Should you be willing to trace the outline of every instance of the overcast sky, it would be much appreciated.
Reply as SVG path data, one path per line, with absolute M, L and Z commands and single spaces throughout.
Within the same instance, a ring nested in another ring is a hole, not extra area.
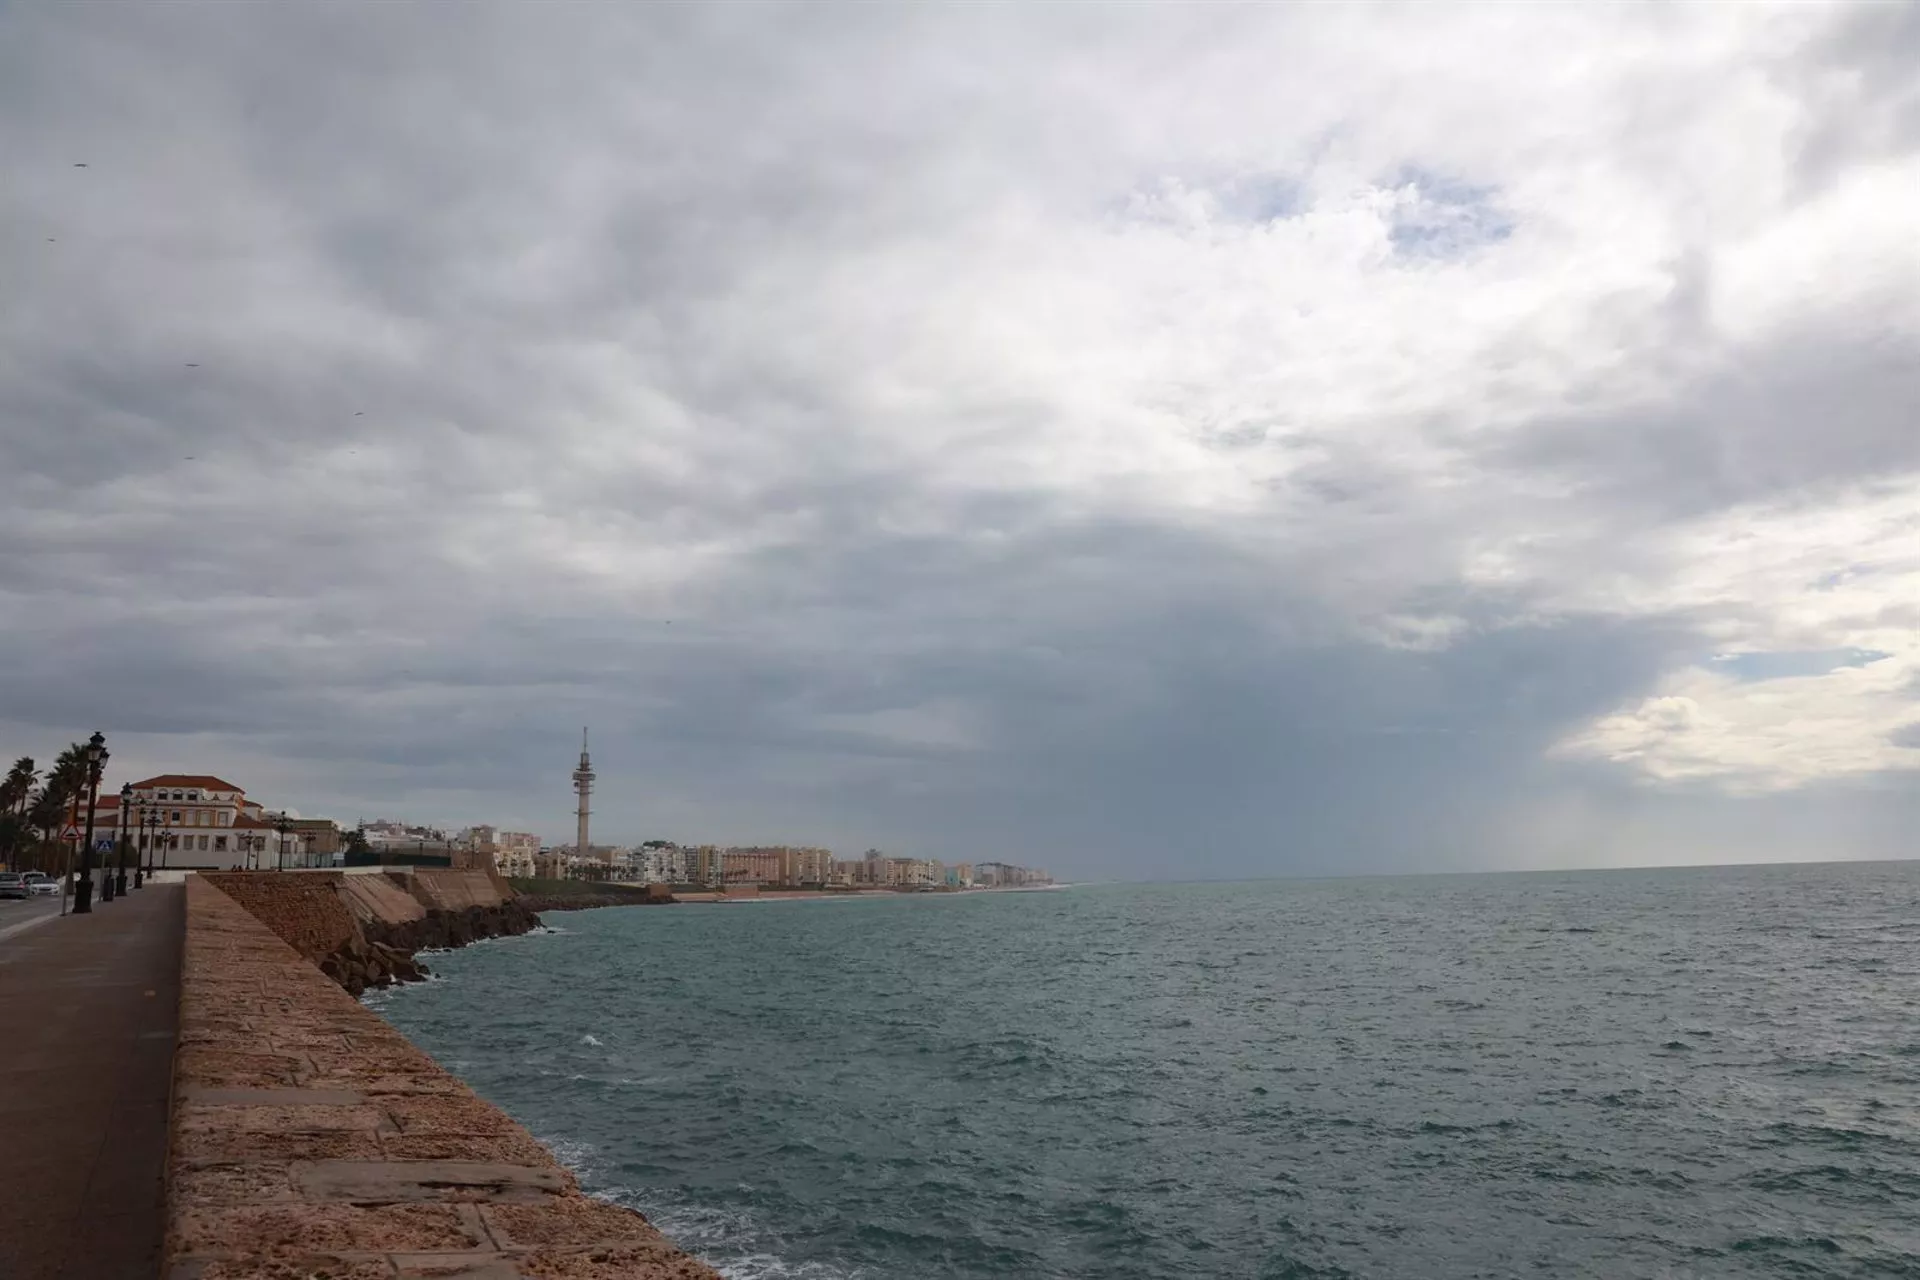
M 1920 6 L 629 6 L 169 5 L 0 6 L 0 752 L 46 757 L 98 726 L 115 752 L 108 785 L 151 771 L 211 772 L 308 814 L 499 824 L 567 838 L 580 726 L 592 724 L 601 838 L 791 842 L 1033 862 L 1081 878 L 1884 857 L 1920 851 Z

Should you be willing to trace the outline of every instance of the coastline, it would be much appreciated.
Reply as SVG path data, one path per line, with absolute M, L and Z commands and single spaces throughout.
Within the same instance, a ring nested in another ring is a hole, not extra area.
M 520 901 L 533 912 L 582 910 L 611 907 L 730 903 L 775 900 L 839 900 L 969 896 L 979 894 L 1046 892 L 1074 887 L 1067 884 L 909 888 L 893 887 L 771 888 L 758 885 L 738 885 L 723 889 L 681 890 L 619 882 L 554 882 L 581 886 L 568 891 L 530 889 L 526 881 L 509 881 Z

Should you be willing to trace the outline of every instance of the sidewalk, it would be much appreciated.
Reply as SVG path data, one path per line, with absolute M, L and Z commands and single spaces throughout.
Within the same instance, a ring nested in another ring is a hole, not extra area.
M 0 1276 L 10 1280 L 152 1280 L 159 1272 L 164 1221 L 164 1174 L 184 928 L 184 892 L 179 885 L 147 886 L 83 915 L 57 919 L 0 940 L 0 1178 Z

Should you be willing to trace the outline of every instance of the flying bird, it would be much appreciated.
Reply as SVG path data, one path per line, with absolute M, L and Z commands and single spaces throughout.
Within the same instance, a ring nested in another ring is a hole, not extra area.
M 353 416 L 364 416 L 363 411 L 356 411 Z
M 190 368 L 196 368 L 200 367 L 199 364 L 190 362 L 184 366 Z
M 83 162 L 76 162 L 72 167 L 80 167 L 82 168 L 89 167 L 87 163 Z

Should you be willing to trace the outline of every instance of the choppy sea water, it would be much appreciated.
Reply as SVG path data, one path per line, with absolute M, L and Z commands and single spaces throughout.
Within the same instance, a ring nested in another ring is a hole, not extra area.
M 1920 863 L 1086 888 L 1053 892 L 606 910 L 549 916 L 557 930 L 434 957 L 440 980 L 374 999 L 386 1017 L 562 1153 L 593 1192 L 633 1205 L 730 1276 L 853 1280 L 1018 1277 L 1920 1276 Z

